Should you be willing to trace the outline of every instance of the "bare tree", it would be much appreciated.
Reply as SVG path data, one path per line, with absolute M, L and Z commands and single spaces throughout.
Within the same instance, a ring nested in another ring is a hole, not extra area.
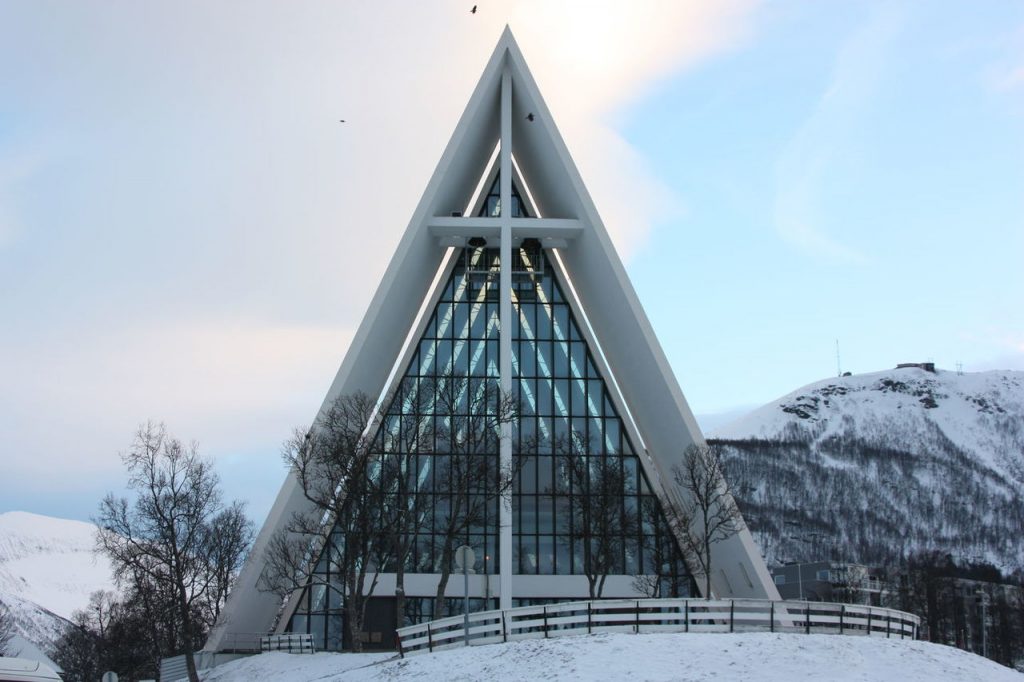
M 378 425 L 377 402 L 364 393 L 338 397 L 307 432 L 299 431 L 285 446 L 284 459 L 294 472 L 312 509 L 309 513 L 293 515 L 284 529 L 273 536 L 268 553 L 268 568 L 261 579 L 261 587 L 285 597 L 310 586 L 323 585 L 322 595 L 332 603 L 342 603 L 353 650 L 361 651 L 366 607 L 379 581 L 380 573 L 391 560 L 395 547 L 389 522 L 394 520 L 391 506 L 406 502 L 388 494 L 390 482 L 381 474 L 379 456 L 372 444 Z
M 568 437 L 556 440 L 553 446 L 558 467 L 558 479 L 571 510 L 569 514 L 559 514 L 562 531 L 578 539 L 582 546 L 582 566 L 588 580 L 590 599 L 601 599 L 607 575 L 624 571 L 622 558 L 626 536 L 635 537 L 638 532 L 639 515 L 622 503 L 626 480 L 620 457 L 608 455 L 590 455 L 584 436 L 573 431 Z
M 689 584 L 688 571 L 680 563 L 675 536 L 663 521 L 662 500 L 656 497 L 644 497 L 640 504 L 640 517 L 644 530 L 642 545 L 647 572 L 635 575 L 632 584 L 633 588 L 648 598 L 677 597 L 683 594 L 689 595 Z
M 663 504 L 691 571 L 696 576 L 703 576 L 705 585 L 704 594 L 706 599 L 711 599 L 712 547 L 739 532 L 743 526 L 743 521 L 724 473 L 723 454 L 719 445 L 694 445 L 685 449 L 682 459 L 673 469 L 673 478 L 681 490 L 682 501 L 677 505 L 670 500 L 664 500 Z
M 441 505 L 432 513 L 440 515 L 440 526 L 435 528 L 435 552 L 439 560 L 440 576 L 435 596 L 433 615 L 437 619 L 445 614 L 445 593 L 453 568 L 455 550 L 473 530 L 482 529 L 490 509 L 492 515 L 512 487 L 515 474 L 515 466 L 503 468 L 500 463 L 499 448 L 502 427 L 514 421 L 519 414 L 518 405 L 511 396 L 502 392 L 496 378 L 468 376 L 450 373 L 433 380 L 434 414 L 439 415 L 434 432 L 439 465 L 435 473 L 434 492 Z
M 15 634 L 15 625 L 13 617 L 8 608 L 0 601 L 0 656 L 10 655 L 14 653 L 11 649 L 11 643 Z
M 129 474 L 128 486 L 135 494 L 134 502 L 108 494 L 101 503 L 96 521 L 98 549 L 111 559 L 117 580 L 134 584 L 142 580 L 149 581 L 158 588 L 167 612 L 179 625 L 190 682 L 199 682 L 193 652 L 194 643 L 201 640 L 220 606 L 211 604 L 223 599 L 231 582 L 228 578 L 241 561 L 252 534 L 252 524 L 244 516 L 241 503 L 226 505 L 222 502 L 218 478 L 210 462 L 199 455 L 195 444 L 188 446 L 167 434 L 163 425 L 148 424 L 139 429 L 131 448 L 122 458 Z

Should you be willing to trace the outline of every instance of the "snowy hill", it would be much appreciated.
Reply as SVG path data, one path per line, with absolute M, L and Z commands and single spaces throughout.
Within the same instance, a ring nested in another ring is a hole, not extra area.
M 112 572 L 108 560 L 93 555 L 95 525 L 22 512 L 0 513 L 0 600 L 11 610 L 19 631 L 19 639 L 14 644 L 23 657 L 34 658 L 53 664 L 38 656 L 46 653 L 75 611 L 85 607 L 92 591 L 114 589 Z
M 789 682 L 793 680 L 829 680 L 833 682 L 862 682 L 866 680 L 899 680 L 903 682 L 962 682 L 970 679 L 989 682 L 1024 682 L 1024 675 L 976 655 L 950 647 L 924 642 L 835 635 L 681 633 L 677 634 L 603 634 L 541 639 L 458 649 L 389 660 L 382 654 L 333 654 L 297 655 L 270 653 L 234 661 L 204 673 L 203 682 L 240 682 L 252 680 L 319 680 L 323 682 L 430 680 L 474 681 L 596 680 L 669 681 L 742 680 L 746 682 Z
M 785 396 L 710 434 L 728 445 L 740 502 L 748 522 L 770 562 L 827 558 L 839 552 L 842 559 L 877 564 L 917 549 L 937 549 L 967 561 L 986 561 L 1006 570 L 1024 568 L 1024 546 L 1020 531 L 1024 524 L 1024 373 L 1011 371 L 959 374 L 952 372 L 906 368 L 819 381 Z

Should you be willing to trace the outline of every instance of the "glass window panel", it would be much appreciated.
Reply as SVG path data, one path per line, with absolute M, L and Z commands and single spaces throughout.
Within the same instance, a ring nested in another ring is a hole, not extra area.
M 486 373 L 489 376 L 496 377 L 500 376 L 500 371 L 499 367 L 500 355 L 499 341 L 495 339 L 491 339 L 486 342 L 487 347 L 486 351 L 488 361 Z
M 537 369 L 536 373 L 538 377 L 549 377 L 553 376 L 552 354 L 552 345 L 550 341 L 536 341 L 537 357 Z
M 537 465 L 537 487 L 536 491 L 542 493 L 548 493 L 552 492 L 554 483 L 553 474 L 553 462 L 554 458 L 550 456 L 541 456 L 536 459 Z
M 536 338 L 546 340 L 552 338 L 552 313 L 551 306 L 547 305 L 537 305 L 535 333 Z
M 291 620 L 289 631 L 293 633 L 302 633 L 304 634 L 308 632 L 308 616 L 304 615 L 294 614 Z
M 537 522 L 537 531 L 540 533 L 553 533 L 555 530 L 554 507 L 554 501 L 552 495 L 538 495 Z M 550 490 L 550 484 L 547 489 Z
M 472 376 L 484 376 L 486 372 L 486 342 L 482 340 L 470 341 L 470 354 L 469 358 L 470 364 L 470 369 L 469 374 Z
M 441 375 L 449 371 L 451 365 L 453 348 L 452 341 L 445 339 L 437 341 L 436 348 L 436 374 Z
M 567 449 L 575 446 L 569 439 L 569 425 L 568 420 L 564 417 L 557 416 L 552 419 L 554 427 L 553 442 L 563 449 Z
M 569 416 L 569 393 L 568 380 L 563 378 L 555 379 L 553 384 L 554 394 L 554 414 L 561 416 Z
M 639 532 L 639 507 L 637 497 L 633 495 L 627 495 L 623 497 L 624 521 L 624 525 L 625 533 L 629 536 L 636 537 Z
M 486 329 L 486 306 L 481 303 L 476 303 L 471 306 L 470 315 L 471 322 L 470 327 L 470 334 L 473 339 L 481 339 L 485 337 Z
M 570 383 L 572 391 L 571 396 L 570 413 L 574 416 L 582 416 L 586 414 L 586 400 L 585 389 L 583 380 L 573 379 Z
M 528 377 L 537 376 L 537 350 L 535 342 L 525 341 L 521 341 L 519 345 L 521 353 L 521 375 Z
M 628 457 L 623 459 L 623 469 L 624 491 L 627 494 L 637 494 L 637 470 L 638 462 L 635 457 Z
M 465 338 L 466 336 L 468 321 L 469 303 L 459 303 L 454 305 L 453 318 L 453 329 L 455 338 Z
M 609 396 L 607 391 L 603 391 L 604 399 L 604 417 L 613 417 L 617 418 L 618 416 L 617 412 L 612 404 Z
M 597 380 L 589 380 L 587 383 L 587 411 L 590 416 L 600 416 L 601 414 L 603 389 L 602 382 Z
M 487 303 L 488 316 L 487 337 L 496 339 L 499 338 L 500 332 L 500 309 L 498 305 L 494 303 Z
M 636 575 L 639 571 L 639 546 L 635 538 L 631 538 L 627 537 L 624 544 L 625 562 L 625 574 L 630 575 Z
M 537 415 L 549 416 L 552 412 L 552 382 L 550 378 L 539 378 L 536 383 Z
M 541 281 L 542 296 L 545 301 L 551 301 L 553 298 L 553 281 L 550 269 L 547 269 Z
M 569 323 L 568 307 L 564 304 L 558 304 L 553 306 L 553 338 L 567 341 L 569 337 L 568 325 Z
M 536 303 L 522 303 L 520 306 L 519 317 L 520 315 L 521 338 L 526 339 L 536 339 Z
M 311 595 L 310 612 L 320 612 L 327 609 L 327 586 L 324 584 L 316 584 L 311 586 Z
M 551 417 L 538 417 L 537 422 L 537 440 L 538 452 L 544 454 L 549 454 L 552 452 L 553 436 L 551 421 Z
M 537 548 L 535 536 L 529 535 L 521 537 L 519 572 L 523 574 L 536 574 L 537 570 Z
M 309 617 L 310 628 L 310 632 L 313 636 L 314 645 L 318 648 L 325 646 L 326 640 L 326 617 L 322 615 L 314 615 Z
M 580 341 L 570 343 L 571 367 L 571 376 L 583 379 L 585 376 L 585 372 L 586 350 L 585 345 Z
M 538 540 L 538 573 L 545 575 L 550 575 L 554 573 L 555 548 L 554 543 L 554 537 L 549 535 L 541 535 Z
M 535 534 L 537 531 L 537 506 L 536 496 L 523 494 L 521 497 L 520 514 L 520 533 L 525 535 L 530 534 Z
M 568 351 L 568 342 L 564 341 L 555 341 L 553 350 L 554 358 L 553 375 L 560 378 L 569 376 Z
M 556 552 L 555 565 L 555 573 L 561 575 L 566 575 L 571 573 L 571 540 L 570 536 L 560 535 L 555 537 L 555 548 Z
M 511 331 L 513 340 L 520 338 L 522 334 L 521 327 L 521 305 L 517 305 L 513 304 L 513 312 L 511 316 Z
M 332 651 L 340 651 L 342 647 L 343 630 L 344 624 L 343 616 L 339 614 L 333 614 L 327 617 L 328 628 L 327 645 L 327 650 Z
M 537 458 L 533 456 L 521 456 L 520 484 L 520 492 L 526 494 L 532 494 L 537 492 Z
M 516 383 L 519 387 L 519 394 L 522 400 L 519 404 L 520 414 L 525 416 L 536 414 L 537 410 L 536 381 L 529 378 L 523 378 Z
M 601 378 L 591 358 L 588 353 L 587 364 L 587 378 L 592 378 L 599 379 Z
M 619 421 L 616 419 L 604 419 L 605 433 L 605 450 L 606 454 L 618 454 L 620 446 L 619 441 Z
M 435 317 L 436 325 L 435 336 L 439 338 L 451 338 L 452 334 L 452 327 L 451 323 L 452 317 L 452 303 L 443 303 L 438 306 L 437 313 Z

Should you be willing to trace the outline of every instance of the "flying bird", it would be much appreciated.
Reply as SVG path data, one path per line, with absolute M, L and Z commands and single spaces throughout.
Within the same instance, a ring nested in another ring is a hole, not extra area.
M 472 15 L 477 13 L 477 5 L 474 5 L 470 11 Z
M 346 120 L 344 119 L 340 119 L 339 122 L 344 123 L 346 123 Z
M 527 114 L 526 119 L 532 123 L 535 119 L 535 115 L 531 112 Z

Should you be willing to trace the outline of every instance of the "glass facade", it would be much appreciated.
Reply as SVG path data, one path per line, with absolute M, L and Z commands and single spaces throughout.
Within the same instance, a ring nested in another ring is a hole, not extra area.
M 594 556 L 602 557 L 601 572 L 614 575 L 660 574 L 672 582 L 674 595 L 689 595 L 692 581 L 670 534 L 629 437 L 545 253 L 534 239 L 512 251 L 512 399 L 519 411 L 512 423 L 514 468 L 512 488 L 513 571 L 522 575 L 584 575 L 595 572 Z M 405 562 L 405 573 L 438 573 L 447 547 L 445 530 L 454 505 L 450 482 L 438 480 L 451 470 L 451 461 L 468 451 L 452 436 L 456 419 L 473 420 L 472 412 L 493 410 L 490 398 L 474 402 L 473 395 L 490 396 L 499 383 L 499 249 L 483 247 L 463 248 L 387 410 L 375 442 L 379 457 L 403 456 L 414 473 L 410 504 L 420 511 Z M 339 649 L 341 621 L 339 593 L 320 584 L 306 588 L 288 631 L 315 633 L 318 647 Z M 482 494 L 482 511 L 460 534 L 457 544 L 468 544 L 476 550 L 476 573 L 496 574 L 499 569 L 499 498 Z M 485 427 L 472 452 L 487 459 L 495 482 L 500 480 L 498 430 Z M 424 595 L 406 597 L 406 622 L 419 622 L 432 618 L 432 601 Z M 462 382 L 461 398 L 444 403 L 436 397 L 439 387 L 455 377 Z M 328 563 L 321 557 L 315 582 L 332 582 Z M 490 195 L 483 201 L 485 215 L 489 210 Z M 494 606 L 477 599 L 479 608 Z

